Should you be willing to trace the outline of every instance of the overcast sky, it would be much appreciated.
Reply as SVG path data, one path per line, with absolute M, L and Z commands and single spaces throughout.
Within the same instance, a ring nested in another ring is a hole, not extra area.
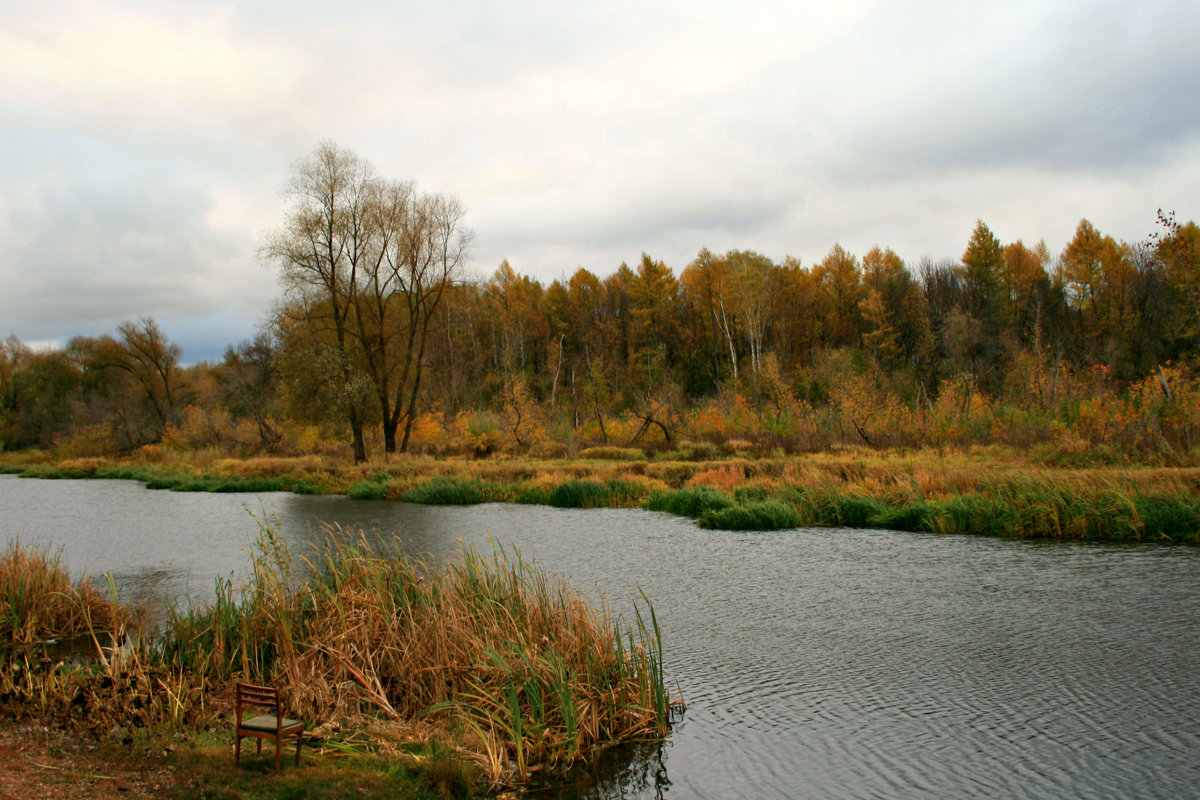
M 255 254 L 262 235 L 281 222 L 283 186 L 292 163 L 326 137 L 372 162 L 379 173 L 462 198 L 476 239 L 471 269 L 487 277 L 503 259 L 547 284 L 584 266 L 602 277 L 646 252 L 680 272 L 699 250 L 749 249 L 811 265 L 838 242 L 858 256 L 877 243 L 907 259 L 960 257 L 978 217 L 1004 242 L 1044 240 L 1058 254 L 1082 217 L 1116 238 L 1138 242 L 1153 230 L 1157 208 L 1176 209 L 1181 220 L 1200 218 L 1200 5 L 1190 2 L 935 1 L 729 2 L 642 0 L 628 3 L 260 0 L 256 2 L 7 0 L 0 7 L 0 331 L 38 343 L 111 332 L 121 320 L 153 315 L 190 360 L 219 358 L 226 345 L 249 337 L 280 294 L 276 276 Z

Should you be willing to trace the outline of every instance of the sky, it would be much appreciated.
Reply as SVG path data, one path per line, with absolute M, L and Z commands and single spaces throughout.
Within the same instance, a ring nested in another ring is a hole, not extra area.
M 1060 253 L 1083 217 L 1116 239 L 1137 243 L 1154 231 L 1156 209 L 1176 210 L 1180 221 L 1200 218 L 1200 5 L 1190 2 L 1032 2 L 669 0 L 582 3 L 376 0 L 215 2 L 160 0 L 4 0 L 0 13 L 0 332 L 40 346 L 112 332 L 120 321 L 151 316 L 184 351 L 184 362 L 219 359 L 226 346 L 251 337 L 282 295 L 277 274 L 258 254 L 261 240 L 283 220 L 283 189 L 293 164 L 326 138 L 370 161 L 381 176 L 414 181 L 422 191 L 458 195 L 475 236 L 471 273 L 485 280 L 503 260 L 546 284 L 585 268 L 602 277 L 648 253 L 680 273 L 700 250 L 748 249 L 811 266 L 837 244 L 860 256 L 872 246 L 891 247 L 906 260 L 958 259 L 980 218 L 1003 241 L 1044 242 Z

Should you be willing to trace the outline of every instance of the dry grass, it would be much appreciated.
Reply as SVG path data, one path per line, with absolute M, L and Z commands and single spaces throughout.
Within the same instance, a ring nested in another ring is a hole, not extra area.
M 112 593 L 103 591 L 87 577 L 73 583 L 58 557 L 45 550 L 27 548 L 16 542 L 0 556 L 0 645 L 28 645 L 49 640 L 67 639 L 84 635 L 122 638 L 131 617 L 129 608 L 117 601 Z
M 435 565 L 401 555 L 395 543 L 380 546 L 331 528 L 324 548 L 300 562 L 294 561 L 270 526 L 264 526 L 253 562 L 254 578 L 244 590 L 219 581 L 213 605 L 174 612 L 161 633 L 115 648 L 94 647 L 100 663 L 81 667 L 26 651 L 9 651 L 0 679 L 0 705 L 8 714 L 105 731 L 124 726 L 181 728 L 202 725 L 223 709 L 226 691 L 238 678 L 282 686 L 290 709 L 329 728 L 361 726 L 369 718 L 406 730 L 414 719 L 432 724 L 498 786 L 522 782 L 538 771 L 554 771 L 588 758 L 597 748 L 620 741 L 662 737 L 677 706 L 666 692 L 661 660 L 661 643 L 652 611 L 623 633 L 604 606 L 594 609 L 565 584 L 502 552 L 485 558 L 471 549 L 458 559 Z M 127 613 L 117 604 L 104 602 L 86 580 L 73 587 L 57 563 L 14 547 L 0 564 L 6 621 L 6 641 L 35 642 L 77 631 L 99 631 L 103 621 L 119 633 Z M 307 577 L 292 573 L 302 565 Z

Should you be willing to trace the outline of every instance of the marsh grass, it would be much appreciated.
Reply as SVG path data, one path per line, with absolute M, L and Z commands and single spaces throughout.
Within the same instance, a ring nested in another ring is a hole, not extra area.
M 488 494 L 495 491 L 495 487 L 478 479 L 463 479 L 450 476 L 436 476 L 411 488 L 403 494 L 403 499 L 408 502 L 430 505 L 469 505 L 480 504 L 488 501 Z
M 87 635 L 122 636 L 131 619 L 130 609 L 115 599 L 114 592 L 102 590 L 86 577 L 72 583 L 59 554 L 14 543 L 0 557 L 0 646 L 26 645 Z
M 681 516 L 697 518 L 708 512 L 724 509 L 734 504 L 734 498 L 712 487 L 701 486 L 673 490 L 652 492 L 645 502 L 644 507 L 650 510 L 662 511 Z
M 699 516 L 698 525 L 703 528 L 712 529 L 742 531 L 763 531 L 794 528 L 802 524 L 801 519 L 794 506 L 780 500 L 759 500 L 746 503 L 738 503 L 724 508 L 708 510 Z
M 554 487 L 547 496 L 547 504 L 558 508 L 591 508 L 602 507 L 608 504 L 611 494 L 611 488 L 605 483 L 592 480 L 572 480 Z
M 256 559 L 255 581 L 240 604 L 225 589 L 208 611 L 177 616 L 163 658 L 186 670 L 226 682 L 235 675 L 287 684 L 292 706 L 325 719 L 368 709 L 389 719 L 423 716 L 462 728 L 489 777 L 496 783 L 526 780 L 535 769 L 565 768 L 604 743 L 663 734 L 666 722 L 655 694 L 664 694 L 658 640 L 641 627 L 625 646 L 606 611 L 596 612 L 566 586 L 533 570 L 519 558 L 465 551 L 461 560 L 436 566 L 401 554 L 394 545 L 377 545 L 332 529 L 325 548 L 307 560 L 313 576 L 296 586 L 273 559 Z
M 6 471 L 35 478 L 101 477 L 139 480 L 151 488 L 203 491 L 345 493 L 364 498 L 400 498 L 439 504 L 512 501 L 569 507 L 638 506 L 698 518 L 714 504 L 727 504 L 712 494 L 690 495 L 688 490 L 718 489 L 732 506 L 776 500 L 792 504 L 805 525 L 887 528 L 910 531 L 1039 537 L 1200 542 L 1200 468 L 1192 466 L 1099 466 L 1083 459 L 1069 467 L 1049 465 L 1034 452 L 996 446 L 886 451 L 847 447 L 801 457 L 692 461 L 678 459 L 714 455 L 703 448 L 660 454 L 648 462 L 640 450 L 615 448 L 590 455 L 603 457 L 550 462 L 519 457 L 476 460 L 404 458 L 402 470 L 395 464 L 348 465 L 313 456 L 240 461 L 195 454 L 169 462 L 138 458 L 119 463 L 100 458 L 76 458 L 49 465 L 44 454 L 16 455 Z M 255 478 L 278 482 L 254 483 Z
M 271 524 L 264 524 L 252 553 L 253 576 L 244 587 L 220 580 L 211 605 L 170 610 L 161 631 L 100 652 L 102 663 L 76 666 L 30 658 L 11 660 L 0 682 L 0 705 L 11 715 L 35 714 L 108 729 L 115 725 L 192 727 L 212 718 L 214 703 L 237 679 L 283 686 L 289 709 L 308 719 L 350 727 L 367 718 L 398 724 L 417 718 L 435 726 L 498 787 L 565 769 L 611 743 L 664 736 L 679 703 L 667 693 L 661 658 L 661 637 L 652 608 L 638 610 L 635 625 L 624 631 L 603 603 L 596 610 L 562 582 L 530 567 L 518 554 L 463 552 L 458 559 L 436 564 L 404 555 L 396 541 L 378 543 L 331 527 L 323 546 L 295 562 Z M 53 625 L 7 624 L 5 637 L 24 642 L 79 629 L 76 597 L 93 597 L 91 590 L 71 587 L 58 565 L 14 547 L 0 569 L 8 618 L 58 619 Z M 99 630 L 100 613 L 113 605 L 101 604 L 86 617 L 88 631 Z M 65 611 L 51 604 L 64 598 L 72 601 Z

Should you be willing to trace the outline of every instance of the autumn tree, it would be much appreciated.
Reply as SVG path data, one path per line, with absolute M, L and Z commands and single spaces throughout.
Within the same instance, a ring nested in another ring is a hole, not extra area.
M 858 259 L 836 243 L 826 257 L 813 268 L 813 273 L 822 291 L 830 316 L 829 337 L 828 344 L 836 347 L 841 346 L 858 347 L 861 343 L 861 318 L 860 303 L 864 294 L 861 271 Z
M 295 163 L 284 194 L 288 201 L 282 225 L 267 237 L 261 249 L 264 258 L 279 269 L 285 288 L 305 322 L 331 334 L 324 342 L 318 362 L 327 372 L 327 379 L 339 381 L 348 386 L 357 382 L 352 364 L 353 328 L 360 281 L 369 262 L 380 257 L 378 230 L 375 220 L 380 188 L 371 164 L 328 140 L 320 142 L 312 153 Z M 351 431 L 353 456 L 356 463 L 366 461 L 362 392 L 338 393 L 345 401 L 337 411 L 345 416 Z
M 731 282 L 730 261 L 726 258 L 716 256 L 705 247 L 684 270 L 679 278 L 686 297 L 704 337 L 703 350 L 706 354 L 711 385 L 719 389 L 721 382 L 721 360 L 727 357 L 733 384 L 737 384 L 737 370 L 738 364 L 733 332 L 733 323 L 725 305 Z
M 1100 233 L 1087 219 L 1080 221 L 1075 234 L 1062 253 L 1061 268 L 1069 302 L 1076 315 L 1082 351 L 1086 360 L 1113 365 L 1119 360 L 1122 339 L 1128 334 L 1130 325 L 1134 323 L 1132 306 L 1136 279 L 1131 247 Z
M 152 415 L 150 429 L 147 438 L 153 441 L 160 439 L 169 425 L 177 422 L 177 394 L 179 374 L 178 361 L 182 352 L 178 345 L 170 342 L 166 335 L 152 318 L 146 317 L 138 321 L 126 321 L 119 324 L 116 337 L 107 334 L 94 339 L 78 337 L 69 342 L 69 349 L 77 353 L 86 369 L 101 372 L 115 372 L 127 378 L 136 388 L 138 396 Z M 125 408 L 126 416 L 132 415 L 135 409 Z
M 377 217 L 379 258 L 371 259 L 363 289 L 357 293 L 357 332 L 379 399 L 386 453 L 396 453 L 399 425 L 405 423 L 398 450 L 406 451 L 418 408 L 431 328 L 449 288 L 461 275 L 473 234 L 461 224 L 466 211 L 456 198 L 434 194 L 413 196 L 405 184 L 392 184 L 385 190 Z
M 1042 311 L 1041 304 L 1049 278 L 1046 268 L 1049 262 L 1049 254 L 1044 242 L 1031 249 L 1019 240 L 1004 247 L 1003 256 L 1004 261 L 1003 282 L 1005 298 L 1007 302 L 1006 318 L 1010 320 L 1020 342 L 1027 345 L 1034 341 L 1038 333 L 1039 319 Z
M 1200 339 L 1200 229 L 1195 222 L 1177 223 L 1174 212 L 1165 212 L 1159 209 L 1158 214 L 1159 231 L 1152 237 L 1151 244 L 1155 253 L 1162 264 L 1176 300 L 1175 309 L 1171 322 L 1172 332 L 1177 338 L 1194 346 Z
M 1006 350 L 1002 337 L 1005 330 L 1005 306 L 1004 278 L 1006 265 L 1003 246 L 982 220 L 978 220 L 961 260 L 961 269 L 964 305 L 962 309 L 965 330 L 959 338 L 969 370 L 986 390 L 995 391 L 1002 385 L 1003 369 Z
M 629 297 L 629 333 L 630 357 L 636 365 L 635 371 L 643 390 L 653 390 L 666 382 L 667 370 L 677 353 L 676 345 L 680 319 L 679 282 L 671 270 L 660 260 L 655 260 L 647 254 L 643 254 L 635 273 L 626 268 L 621 278 Z
M 216 380 L 224 405 L 235 419 L 251 419 L 255 424 L 261 446 L 268 449 L 279 444 L 284 435 L 274 419 L 281 379 L 275 344 L 269 332 L 261 331 L 252 339 L 226 349 L 222 363 L 216 373 Z
M 818 278 L 797 259 L 789 256 L 785 258 L 779 270 L 779 296 L 774 315 L 776 349 L 781 362 L 781 369 L 789 372 L 812 362 L 819 346 L 827 340 L 830 327 L 830 318 L 824 307 L 824 293 Z
M 36 351 L 23 343 L 14 335 L 0 343 L 0 450 L 33 447 L 49 447 L 71 431 L 73 419 L 80 403 L 84 385 L 84 374 L 78 361 L 70 352 L 56 349 Z

